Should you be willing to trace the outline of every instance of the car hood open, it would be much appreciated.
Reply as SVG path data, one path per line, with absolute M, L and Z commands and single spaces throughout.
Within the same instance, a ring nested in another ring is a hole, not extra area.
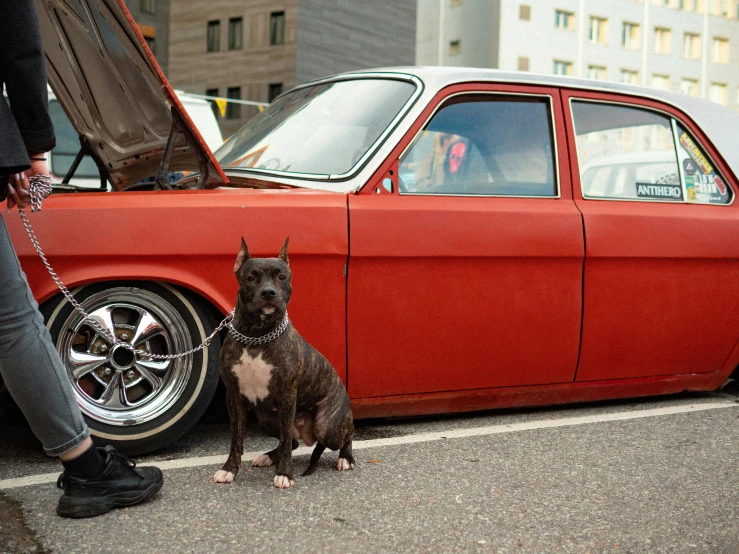
M 211 188 L 227 182 L 227 178 L 168 82 L 122 0 L 35 0 L 46 53 L 49 83 L 81 138 L 81 143 L 104 169 L 115 190 L 122 190 L 142 179 L 158 175 L 162 158 L 166 157 L 160 182 L 166 181 L 166 172 L 183 171 L 197 171 L 208 177 L 197 180 L 197 188 Z

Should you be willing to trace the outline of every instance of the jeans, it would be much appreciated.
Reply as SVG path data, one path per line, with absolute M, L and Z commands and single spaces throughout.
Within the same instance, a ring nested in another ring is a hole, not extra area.
M 90 434 L 77 404 L 68 374 L 52 342 L 17 258 L 2 217 L 0 217 L 0 373 L 9 392 L 24 414 L 33 432 L 40 441 L 48 455 L 57 456 L 76 447 Z

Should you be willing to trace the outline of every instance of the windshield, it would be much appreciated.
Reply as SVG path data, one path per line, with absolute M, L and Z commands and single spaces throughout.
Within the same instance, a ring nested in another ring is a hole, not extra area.
M 325 83 L 299 89 L 281 96 L 228 140 L 215 154 L 223 168 L 261 169 L 326 178 L 346 174 L 365 156 L 414 93 L 415 85 L 405 81 L 376 78 L 370 78 Z

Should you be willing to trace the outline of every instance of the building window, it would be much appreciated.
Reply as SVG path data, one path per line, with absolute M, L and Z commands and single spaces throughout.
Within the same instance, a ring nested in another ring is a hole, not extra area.
M 681 8 L 686 11 L 697 12 L 701 13 L 703 10 L 703 0 L 681 0 L 682 4 Z
M 629 84 L 639 84 L 639 75 L 638 71 L 629 69 L 621 69 L 621 82 Z
M 228 49 L 231 50 L 243 49 L 243 20 L 240 16 L 239 18 L 230 18 L 228 24 Z
M 589 39 L 590 43 L 605 45 L 608 43 L 608 19 L 597 17 L 591 17 L 590 20 Z
M 560 10 L 555 10 L 555 27 L 559 29 L 569 30 L 573 30 L 575 21 L 574 13 Z
M 628 22 L 624 22 L 622 26 L 622 46 L 627 49 L 632 50 L 638 50 L 641 46 L 640 25 L 635 23 Z
M 521 71 L 529 71 L 530 63 L 530 59 L 527 57 L 518 57 L 518 70 Z
M 460 54 L 461 52 L 461 41 L 459 40 L 454 40 L 449 42 L 449 55 L 451 56 L 455 56 Z
M 283 88 L 283 83 L 273 83 L 268 85 L 268 102 L 272 102 L 276 97 L 282 94 Z
M 725 38 L 720 38 L 714 37 L 712 45 L 712 62 L 719 64 L 729 64 L 729 40 Z
M 209 21 L 207 25 L 207 52 L 216 52 L 220 50 L 220 21 Z
M 671 54 L 672 39 L 671 36 L 671 30 L 667 28 L 656 27 L 654 37 L 655 49 L 655 53 L 668 55 Z
M 720 17 L 730 18 L 732 9 L 731 4 L 731 0 L 708 0 L 712 2 L 711 4 L 711 14 L 715 16 Z
M 529 5 L 525 5 L 521 4 L 519 8 L 519 16 L 520 20 L 530 21 L 531 17 L 531 8 Z
M 207 90 L 206 88 L 205 95 L 211 97 L 219 97 L 219 88 L 212 88 Z M 219 112 L 219 108 L 214 100 L 208 100 L 211 102 L 211 106 L 214 114 L 217 118 Z
M 587 77 L 591 79 L 604 80 L 606 79 L 607 71 L 606 67 L 602 66 L 594 65 L 589 65 L 588 70 Z
M 152 14 L 156 14 L 156 0 L 140 0 L 140 4 L 139 6 L 142 13 Z
M 572 75 L 573 67 L 573 63 L 568 61 L 564 61 L 554 60 L 553 67 L 553 73 L 556 75 Z
M 699 59 L 701 54 L 701 50 L 700 35 L 693 33 L 684 33 L 683 50 L 683 57 L 687 59 Z
M 653 74 L 652 79 L 651 86 L 656 89 L 669 90 L 670 88 L 670 78 L 668 75 L 658 74 Z
M 728 86 L 724 83 L 719 83 L 713 82 L 710 87 L 709 98 L 713 101 L 718 103 L 722 105 L 727 105 L 728 101 Z
M 285 22 L 285 11 L 273 12 L 270 15 L 270 45 L 280 45 L 284 44 Z
M 698 79 L 683 78 L 680 85 L 680 89 L 681 93 L 688 95 L 695 96 L 699 95 Z
M 226 119 L 239 119 L 241 116 L 241 103 L 228 102 L 226 110 Z M 227 90 L 227 97 L 230 101 L 234 99 L 239 100 L 241 99 L 241 87 L 228 87 Z

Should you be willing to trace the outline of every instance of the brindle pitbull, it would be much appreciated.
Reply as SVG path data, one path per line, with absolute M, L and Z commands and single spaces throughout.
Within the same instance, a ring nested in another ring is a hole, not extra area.
M 313 472 L 323 451 L 327 448 L 340 451 L 337 467 L 339 471 L 354 469 L 355 461 L 352 455 L 353 418 L 350 404 L 345 388 L 330 363 L 303 339 L 290 322 L 286 320 L 287 325 L 283 332 L 268 342 L 248 346 L 239 342 L 229 333 L 223 344 L 220 355 L 220 373 L 227 389 L 227 404 L 230 417 L 231 447 L 227 461 L 213 478 L 216 483 L 231 483 L 240 468 L 247 408 L 256 412 L 260 428 L 267 434 L 279 439 L 278 447 L 253 460 L 253 467 L 267 467 L 276 463 L 275 487 L 288 488 L 294 484 L 292 473 L 292 450 L 297 447 L 299 438 L 308 446 L 317 443 L 303 477 Z M 233 328 L 242 335 L 255 338 L 279 334 L 291 293 L 291 274 L 287 252 L 288 236 L 278 258 L 251 258 L 243 237 L 234 268 L 239 285 Z

